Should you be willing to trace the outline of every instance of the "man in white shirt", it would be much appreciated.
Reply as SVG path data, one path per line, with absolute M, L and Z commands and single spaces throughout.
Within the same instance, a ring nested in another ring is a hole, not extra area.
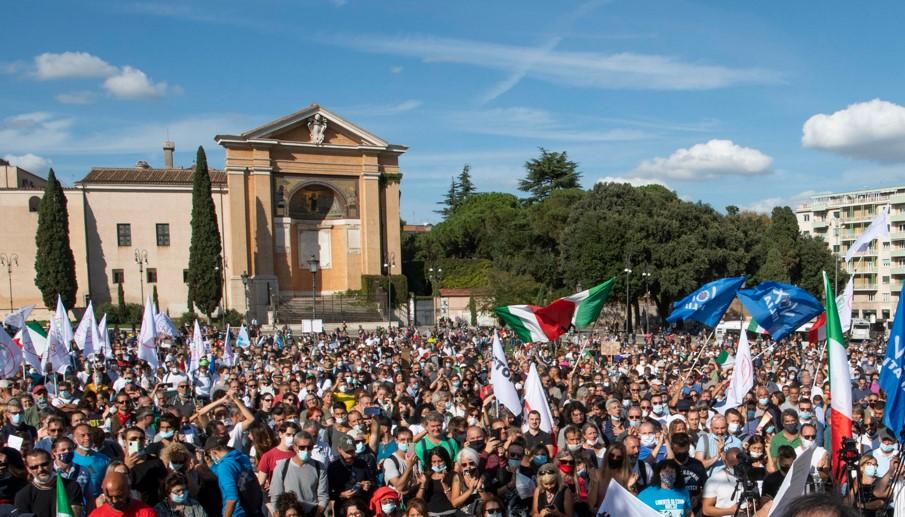
M 702 499 L 702 511 L 704 516 L 711 517 L 717 517 L 735 514 L 742 489 L 738 479 L 734 474 L 734 469 L 738 462 L 738 455 L 742 451 L 738 448 L 731 448 L 726 450 L 724 454 L 725 467 L 713 473 L 705 484 Z

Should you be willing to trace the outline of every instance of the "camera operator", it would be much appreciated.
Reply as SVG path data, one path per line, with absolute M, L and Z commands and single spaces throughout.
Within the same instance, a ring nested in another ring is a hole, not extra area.
M 704 486 L 702 511 L 706 517 L 717 517 L 735 514 L 739 507 L 745 508 L 745 502 L 740 502 L 744 495 L 748 472 L 746 467 L 739 467 L 744 457 L 742 449 L 734 447 L 726 450 L 721 456 L 726 467 L 713 473 Z M 756 492 L 756 484 L 750 483 Z

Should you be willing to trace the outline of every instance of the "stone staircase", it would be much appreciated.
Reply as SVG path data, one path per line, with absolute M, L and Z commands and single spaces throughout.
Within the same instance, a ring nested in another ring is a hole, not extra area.
M 362 303 L 356 298 L 340 294 L 332 295 L 318 295 L 316 302 L 316 318 L 321 320 L 325 323 L 343 323 L 378 322 L 386 320 L 386 315 L 376 303 Z M 282 300 L 277 311 L 277 318 L 279 323 L 294 324 L 312 318 L 312 297 L 295 297 Z

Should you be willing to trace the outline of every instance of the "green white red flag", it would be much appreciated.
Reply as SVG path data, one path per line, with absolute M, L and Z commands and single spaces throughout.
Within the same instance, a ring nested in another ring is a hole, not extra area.
M 835 452 L 841 450 L 844 438 L 852 438 L 852 389 L 847 352 L 835 299 L 827 272 L 823 272 L 825 295 L 826 333 L 826 342 L 830 376 L 831 408 L 831 450 Z M 833 469 L 837 476 L 842 475 L 837 454 L 833 454 Z

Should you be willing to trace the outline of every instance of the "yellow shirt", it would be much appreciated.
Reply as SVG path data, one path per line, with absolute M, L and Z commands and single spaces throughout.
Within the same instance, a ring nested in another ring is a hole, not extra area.
M 356 403 L 356 399 L 354 394 L 340 392 L 336 390 L 333 394 L 334 401 L 342 402 L 346 407 L 347 412 L 352 410 Z

